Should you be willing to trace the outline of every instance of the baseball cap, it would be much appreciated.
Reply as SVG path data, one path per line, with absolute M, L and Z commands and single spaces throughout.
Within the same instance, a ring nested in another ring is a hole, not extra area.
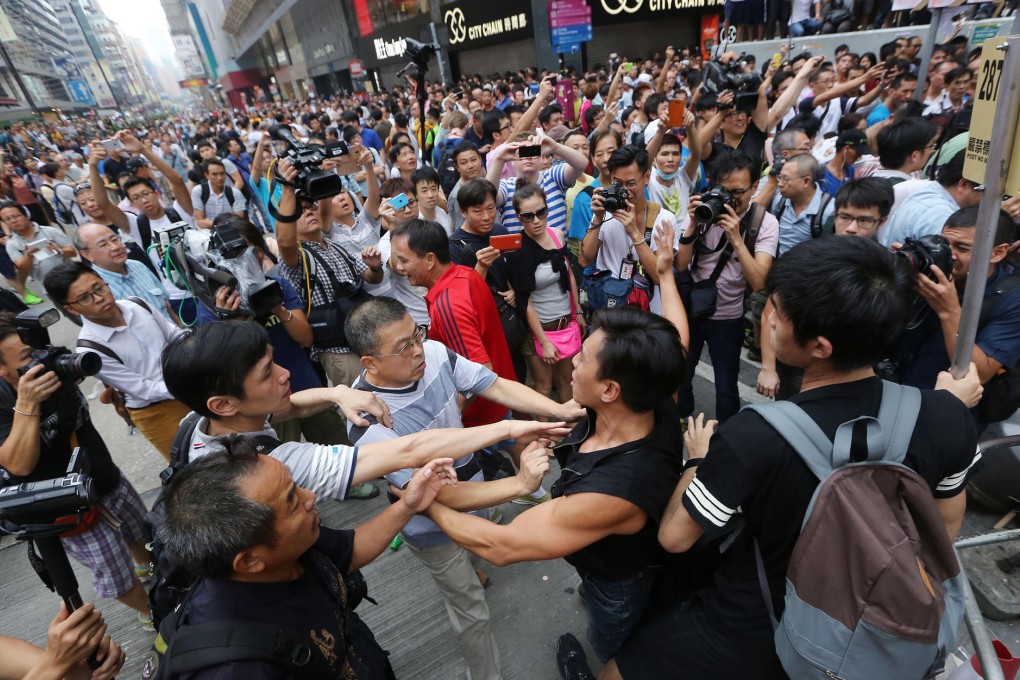
M 867 152 L 869 148 L 867 137 L 864 131 L 857 129 L 850 129 L 840 133 L 837 139 L 836 148 L 838 150 L 848 146 L 853 148 L 857 151 L 863 152 Z
M 131 172 L 135 172 L 140 169 L 149 166 L 144 159 L 139 157 L 132 157 L 125 161 L 125 169 Z
M 547 135 L 555 141 L 559 143 L 563 141 L 563 140 L 570 131 L 568 127 L 564 125 L 558 125 L 553 127 L 548 131 Z

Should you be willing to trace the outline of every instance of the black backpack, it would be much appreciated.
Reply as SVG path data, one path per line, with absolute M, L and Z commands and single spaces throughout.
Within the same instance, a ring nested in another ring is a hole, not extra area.
M 207 203 L 211 195 L 211 189 L 208 180 L 203 180 L 200 184 L 201 187 L 200 194 L 203 205 Z M 224 185 L 224 195 L 229 204 L 232 206 L 234 199 L 234 193 L 231 185 L 229 182 Z
M 823 223 L 823 216 L 829 204 L 833 199 L 833 197 L 823 192 L 818 212 L 812 218 L 810 226 L 812 238 L 818 238 L 826 233 L 829 235 L 834 234 L 834 221 L 830 220 Z M 774 215 L 777 221 L 781 221 L 781 217 L 790 203 L 789 199 L 782 198 L 777 206 L 777 211 Z
M 439 176 L 441 189 L 447 197 L 460 179 L 459 174 L 456 169 L 455 161 L 453 156 L 456 145 L 447 144 L 441 156 L 439 163 L 435 168 Z

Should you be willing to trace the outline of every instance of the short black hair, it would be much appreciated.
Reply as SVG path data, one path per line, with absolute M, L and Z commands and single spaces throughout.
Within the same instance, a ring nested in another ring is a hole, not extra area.
M 382 296 L 372 296 L 349 313 L 345 322 L 345 333 L 350 351 L 360 358 L 380 351 L 379 342 L 379 331 L 383 328 L 402 320 L 409 314 L 405 305 L 392 297 Z
M 413 146 L 407 142 L 400 142 L 393 145 L 390 150 L 388 156 L 391 163 L 395 163 L 400 154 L 404 148 L 411 148 L 413 151 Z
M 414 188 L 413 193 L 417 194 L 417 187 L 420 182 L 432 183 L 438 186 L 440 185 L 439 175 L 435 169 L 429 166 L 424 166 L 415 170 L 411 176 L 411 183 Z
M 1012 244 L 1016 239 L 1016 228 L 1008 213 L 1000 209 L 997 220 L 993 246 L 1004 244 Z M 978 206 L 959 209 L 951 214 L 946 220 L 943 228 L 975 228 L 978 218 L 979 210 Z
M 488 196 L 495 201 L 498 196 L 498 191 L 495 185 L 484 178 L 475 178 L 463 183 L 457 194 L 457 198 L 458 204 L 461 209 L 465 209 L 484 205 Z
M 215 166 L 219 166 L 225 169 L 225 165 L 221 159 L 217 158 L 209 158 L 203 165 L 203 173 L 208 174 L 211 167 Z
M 828 236 L 806 241 L 796 245 L 775 261 L 766 278 L 766 293 L 772 297 L 779 313 L 791 322 L 795 339 L 802 345 L 818 337 L 825 337 L 832 346 L 831 361 L 837 370 L 846 371 L 872 366 L 890 354 L 910 319 L 916 278 L 912 269 L 890 251 L 870 239 Z
M 346 123 L 358 123 L 360 119 L 359 113 L 352 109 L 344 111 L 341 115 L 341 120 Z
M 99 277 L 94 270 L 82 262 L 66 261 L 57 265 L 47 273 L 43 282 L 44 287 L 53 301 L 59 305 L 68 304 L 68 290 L 82 275 L 89 274 Z
M 39 169 L 40 173 L 50 178 L 55 178 L 56 175 L 60 168 L 60 167 L 57 163 L 49 162 L 42 165 Z
M 605 339 L 597 356 L 599 380 L 615 380 L 620 386 L 621 400 L 628 409 L 637 413 L 646 413 L 676 392 L 684 380 L 686 368 L 686 354 L 675 326 L 663 317 L 629 306 L 599 309 L 592 317 L 592 331 L 603 331 Z
M 244 398 L 244 381 L 269 349 L 269 337 L 265 328 L 257 322 L 229 320 L 204 324 L 170 341 L 162 353 L 163 382 L 174 397 L 197 413 L 211 419 L 218 417 L 208 409 L 207 400 L 216 395 Z
M 557 101 L 541 109 L 539 113 L 539 122 L 544 125 L 548 123 L 554 113 L 563 113 L 563 108 Z
M 905 165 L 909 156 L 916 151 L 921 151 L 929 145 L 939 130 L 934 123 L 919 117 L 909 117 L 886 126 L 877 134 L 877 144 L 881 166 L 891 169 L 899 168 Z
M 409 249 L 419 257 L 423 257 L 430 253 L 434 254 L 438 262 L 445 265 L 450 263 L 449 238 L 444 228 L 435 222 L 418 218 L 411 218 L 397 225 L 390 233 L 391 242 L 401 236 L 406 236 Z
M 649 168 L 649 155 L 643 146 L 631 145 L 624 145 L 615 150 L 610 156 L 607 162 L 607 168 L 610 173 L 619 168 L 624 168 L 636 163 L 640 172 L 643 173 L 647 172 Z
M 656 117 L 659 105 L 664 102 L 668 101 L 667 95 L 657 92 L 655 92 L 647 97 L 642 104 L 642 109 L 646 116 L 652 118 Z
M 744 171 L 748 172 L 752 185 L 759 179 L 760 162 L 742 152 L 730 151 L 722 153 L 719 159 L 713 164 L 710 179 L 710 184 L 717 185 L 735 172 Z
M 895 195 L 891 184 L 885 178 L 865 177 L 863 178 L 849 180 L 840 187 L 835 196 L 835 209 L 839 209 L 848 206 L 859 208 L 877 207 L 881 218 L 888 217 L 895 201 Z
M 965 160 L 966 149 L 961 149 L 948 160 L 938 168 L 936 175 L 936 181 L 944 187 L 950 187 L 955 185 L 964 179 L 963 173 Z
M 468 140 L 462 140 L 455 145 L 452 152 L 452 157 L 455 164 L 456 164 L 457 160 L 460 155 L 469 151 L 473 151 L 480 156 L 481 156 L 477 146 L 472 142 Z
M 503 127 L 502 120 L 509 120 L 509 116 L 505 112 L 498 108 L 494 108 L 493 110 L 485 113 L 482 124 L 484 134 L 489 135 L 499 132 L 501 127 Z
M 125 181 L 122 187 L 124 194 L 127 195 L 130 189 L 136 186 L 142 185 L 150 189 L 156 189 L 153 185 L 152 181 L 146 178 L 135 176 L 130 176 L 132 177 Z

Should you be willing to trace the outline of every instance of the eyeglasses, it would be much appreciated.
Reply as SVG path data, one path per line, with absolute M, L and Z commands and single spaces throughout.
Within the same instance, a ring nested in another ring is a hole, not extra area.
M 314 211 L 318 211 L 319 207 L 317 202 L 301 202 L 301 212 Z
M 75 196 L 85 191 L 88 191 L 92 189 L 91 184 L 78 184 L 73 187 L 73 192 Z
M 797 180 L 806 178 L 809 176 L 801 176 L 787 177 L 780 174 L 777 179 L 778 184 L 783 184 L 796 181 Z
M 99 241 L 90 248 L 82 247 L 80 250 L 98 249 L 103 250 L 122 243 L 122 239 L 116 235 L 111 235 L 108 239 Z
M 410 199 L 404 207 L 403 210 L 410 210 L 418 206 L 419 201 L 416 199 Z
M 530 223 L 536 219 L 544 219 L 548 214 L 548 206 L 544 206 L 536 211 L 520 212 L 516 213 L 519 219 L 522 223 Z
M 422 345 L 427 338 L 428 326 L 422 325 L 416 327 L 416 331 L 411 340 L 401 347 L 396 353 L 383 354 L 374 354 L 371 356 L 382 357 L 391 357 L 398 356 L 404 359 L 410 358 L 413 354 L 415 345 Z
M 859 226 L 866 229 L 869 229 L 875 226 L 880 220 L 879 218 L 869 217 L 861 217 L 843 213 L 837 213 L 835 216 L 835 221 L 845 227 L 856 221 Z
M 142 201 L 147 199 L 155 195 L 155 192 L 148 190 L 138 192 L 132 197 L 129 196 L 129 199 L 134 202 L 135 201 Z
M 89 291 L 78 296 L 69 302 L 84 307 L 88 307 L 93 305 L 96 297 L 103 298 L 110 290 L 109 286 L 105 283 L 100 283 L 95 286 Z
M 736 200 L 740 199 L 751 190 L 751 186 L 743 189 L 732 189 L 728 190 L 732 198 Z

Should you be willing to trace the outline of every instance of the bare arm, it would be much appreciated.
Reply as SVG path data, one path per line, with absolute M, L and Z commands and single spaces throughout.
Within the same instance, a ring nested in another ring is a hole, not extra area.
M 819 55 L 812 58 L 805 62 L 794 77 L 790 85 L 777 99 L 769 111 L 768 122 L 768 130 L 773 129 L 796 102 L 800 94 L 807 83 L 810 75 L 822 61 L 823 57 Z
M 671 322 L 675 326 L 680 337 L 681 343 L 685 350 L 689 347 L 690 335 L 686 311 L 679 293 L 673 272 L 674 254 L 673 247 L 675 231 L 671 221 L 655 237 L 657 246 L 656 257 L 656 266 L 659 280 L 661 307 L 661 316 Z
M 665 54 L 665 59 L 664 64 L 660 72 L 656 85 L 656 93 L 666 93 L 666 84 L 675 53 L 673 46 L 667 46 Z
M 951 541 L 955 541 L 962 524 L 964 518 L 966 507 L 966 494 L 961 491 L 958 495 L 947 499 L 936 499 L 936 504 L 945 526 L 948 534 Z
M 480 393 L 482 397 L 507 407 L 515 411 L 567 422 L 577 420 L 585 415 L 585 411 L 573 402 L 561 404 L 538 393 L 529 387 L 519 382 L 502 378 L 499 378 L 488 388 Z
M 554 84 L 555 76 L 549 76 L 541 81 L 538 95 L 519 120 L 517 125 L 512 129 L 508 138 L 512 141 L 520 132 L 527 131 L 531 131 L 534 127 L 535 123 L 542 108 L 554 100 Z M 502 170 L 502 166 L 500 166 L 500 173 Z M 487 179 L 492 180 L 487 175 Z
M 570 554 L 611 534 L 634 534 L 644 526 L 647 515 L 636 506 L 620 498 L 597 493 L 580 493 L 555 499 L 532 508 L 517 516 L 510 524 L 502 526 L 472 515 L 462 514 L 439 504 L 433 504 L 426 513 L 450 538 L 463 547 L 498 566 L 525 561 L 552 559 Z
M 36 366 L 20 378 L 14 407 L 13 420 L 10 433 L 0 447 L 0 465 L 14 476 L 27 476 L 33 471 L 38 463 L 41 448 L 40 423 L 42 403 L 60 387 L 59 379 L 55 373 L 47 370 L 44 366 Z
M 277 219 L 276 226 L 276 238 L 281 258 L 289 267 L 296 267 L 300 259 L 299 247 L 296 230 L 296 222 Z M 295 213 L 297 208 L 297 202 L 292 182 L 296 179 L 297 171 L 292 167 L 287 159 L 280 159 L 278 163 L 278 169 L 280 173 L 289 184 L 284 184 L 278 207 L 279 214 L 283 216 L 289 216 Z
M 107 218 L 120 230 L 126 233 L 130 230 L 130 223 L 125 213 L 116 205 L 110 201 L 105 184 L 98 170 L 98 164 L 106 155 L 106 150 L 100 142 L 93 142 L 90 147 L 89 164 L 90 183 L 97 206 L 102 209 Z
M 187 213 L 191 214 L 193 209 L 190 193 L 181 175 L 175 170 L 159 155 L 155 153 L 150 145 L 143 144 L 133 136 L 122 130 L 117 133 L 117 138 L 121 140 L 127 150 L 133 153 L 139 153 L 147 159 L 165 177 L 171 188 L 174 198 Z M 241 187 L 240 183 L 234 185 Z

